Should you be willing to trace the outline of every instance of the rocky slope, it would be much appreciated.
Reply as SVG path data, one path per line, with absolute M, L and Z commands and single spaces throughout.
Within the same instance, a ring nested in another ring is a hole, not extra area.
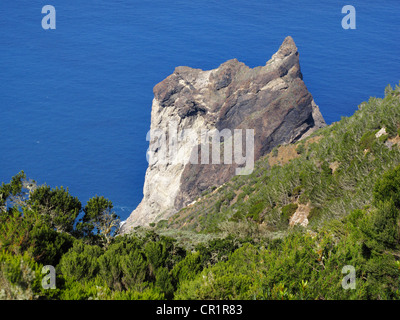
M 201 130 L 254 129 L 254 161 L 268 153 L 277 145 L 291 143 L 307 136 L 317 129 L 326 125 L 324 119 L 302 79 L 299 62 L 299 54 L 292 37 L 287 37 L 279 49 L 266 64 L 252 69 L 235 59 L 225 62 L 216 69 L 207 71 L 185 67 L 177 67 L 174 73 L 154 87 L 154 96 L 151 114 L 151 126 L 149 154 L 151 155 L 145 179 L 143 200 L 130 216 L 122 228 L 122 233 L 127 233 L 135 226 L 148 224 L 161 219 L 167 219 L 180 209 L 197 199 L 202 192 L 211 186 L 217 186 L 227 182 L 236 172 L 238 164 L 201 164 L 200 157 Z M 179 134 L 190 128 L 200 138 L 184 139 L 178 143 Z M 167 141 L 176 141 L 168 150 L 173 151 L 163 158 L 163 146 L 161 137 Z

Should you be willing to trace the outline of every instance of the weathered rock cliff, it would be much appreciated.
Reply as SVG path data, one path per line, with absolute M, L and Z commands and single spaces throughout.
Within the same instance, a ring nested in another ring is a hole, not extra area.
M 302 79 L 297 48 L 292 38 L 287 37 L 279 49 L 263 67 L 250 68 L 235 59 L 225 62 L 216 69 L 207 71 L 185 67 L 177 67 L 174 73 L 154 87 L 154 96 L 151 114 L 151 132 L 164 131 L 173 128 L 178 134 L 189 128 L 197 132 L 202 130 L 245 129 L 254 129 L 254 160 L 270 152 L 277 145 L 290 143 L 305 137 L 315 130 L 325 125 L 324 119 Z M 188 140 L 174 145 L 174 155 L 167 161 L 155 160 L 150 162 L 145 176 L 144 197 L 139 205 L 132 213 L 122 228 L 122 233 L 129 232 L 133 227 L 168 218 L 181 208 L 198 198 L 202 191 L 211 186 L 218 186 L 230 179 L 235 173 L 236 164 L 195 164 L 190 160 L 200 158 L 200 140 Z M 160 144 L 150 142 L 149 151 L 156 156 L 160 148 Z M 165 133 L 165 139 L 171 139 L 171 133 Z M 151 133 L 151 140 L 158 134 Z

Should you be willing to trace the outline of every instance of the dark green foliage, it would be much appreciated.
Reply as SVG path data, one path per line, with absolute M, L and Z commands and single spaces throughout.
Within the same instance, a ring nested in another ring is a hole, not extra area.
M 135 276 L 135 272 L 140 272 L 141 261 L 138 261 L 137 270 L 128 270 L 130 265 L 133 265 L 133 261 L 129 261 L 133 258 L 137 258 L 138 253 L 134 251 L 138 248 L 138 243 L 135 241 L 118 241 L 108 247 L 104 254 L 98 259 L 99 263 L 99 271 L 101 278 L 105 280 L 109 288 L 119 291 L 130 288 L 128 286 L 133 285 L 132 281 Z
M 76 233 L 82 237 L 84 237 L 92 243 L 107 246 L 109 245 L 113 236 L 119 231 L 119 218 L 113 210 L 113 205 L 111 201 L 103 197 L 95 196 L 89 200 L 83 210 L 84 214 L 82 218 L 76 227 Z
M 399 242 L 399 229 L 398 222 L 400 206 L 400 166 L 397 167 L 384 173 L 382 177 L 376 183 L 373 191 L 374 203 L 377 209 L 373 223 L 373 227 L 376 240 L 388 247 L 395 247 Z
M 381 136 L 377 139 L 380 143 L 384 143 L 388 140 L 389 136 L 388 134 L 385 134 Z
M 0 187 L 0 211 L 3 207 L 5 208 L 7 201 L 14 201 L 13 197 L 14 197 L 21 193 L 23 188 L 23 184 L 26 179 L 26 176 L 23 170 L 21 172 L 14 176 L 8 184 L 3 183 Z
M 304 143 L 299 143 L 296 149 L 296 152 L 301 155 L 302 154 L 304 153 L 305 149 Z
M 52 189 L 48 186 L 44 185 L 39 187 L 30 194 L 29 204 L 43 215 L 47 220 L 51 227 L 56 229 L 57 231 L 66 232 L 72 232 L 75 220 L 77 217 L 81 209 L 81 204 L 78 198 L 74 197 L 69 194 L 68 189 L 60 188 Z
M 23 255 L 17 255 L 8 253 L 0 249 L 0 300 L 29 300 L 37 298 L 36 294 L 40 292 L 39 282 L 39 267 L 27 253 Z
M 115 290 L 120 291 L 123 289 L 122 278 L 122 268 L 120 264 L 121 254 L 120 252 L 111 247 L 104 255 L 99 258 L 100 273 L 100 277 L 106 281 L 107 285 L 111 290 Z
M 260 202 L 253 204 L 250 208 L 246 216 L 246 217 L 250 218 L 255 221 L 260 221 L 260 215 L 265 207 L 265 203 L 261 202 Z
M 47 265 L 57 265 L 63 255 L 72 247 L 73 243 L 73 237 L 66 233 L 60 233 L 54 230 L 46 224 L 41 224 L 39 223 L 34 226 L 30 232 L 30 241 L 32 241 L 33 246 L 31 251 L 36 261 L 42 264 Z
M 203 264 L 205 260 L 203 260 L 199 252 L 189 253 L 183 260 L 176 264 L 172 271 L 172 276 L 174 280 L 175 285 L 184 281 L 191 280 L 203 269 Z
M 222 203 L 221 200 L 218 200 L 215 205 L 215 210 L 216 212 L 220 212 L 221 207 Z
M 130 252 L 122 257 L 121 262 L 122 274 L 123 272 L 122 282 L 125 288 L 133 288 L 140 289 L 141 284 L 145 281 L 147 276 L 148 264 L 144 255 L 139 249 L 135 249 Z
M 145 245 L 144 249 L 145 255 L 151 266 L 153 271 L 154 271 L 160 267 L 164 265 L 163 264 L 166 260 L 167 256 L 167 252 L 166 248 L 164 244 L 159 242 L 149 242 Z
M 224 197 L 225 202 L 229 205 L 232 200 L 234 199 L 235 195 L 236 194 L 232 191 L 229 191 Z
M 195 249 L 200 254 L 199 258 L 201 262 L 202 267 L 222 261 L 226 260 L 229 257 L 227 256 L 240 246 L 240 243 L 231 236 L 223 239 L 217 239 L 209 241 L 207 244 L 201 244 L 197 245 Z
M 372 148 L 376 142 L 376 133 L 380 130 L 376 130 L 365 133 L 361 138 L 360 141 L 360 146 L 364 149 L 372 149 Z
M 18 209 L 11 209 L 8 211 L 0 211 L 0 249 L 6 250 L 15 254 L 20 254 L 28 250 L 32 245 L 32 243 L 30 235 L 30 231 L 40 217 L 31 211 L 26 212 L 24 216 Z
M 295 213 L 298 207 L 299 206 L 295 203 L 291 203 L 283 207 L 282 208 L 282 218 L 285 222 L 289 222 L 290 217 Z
M 271 152 L 271 154 L 275 157 L 279 156 L 278 155 L 278 152 L 279 146 L 275 147 L 274 147 Z
M 172 284 L 172 280 L 169 273 L 168 269 L 164 267 L 160 267 L 156 272 L 156 278 L 155 285 L 159 288 L 160 288 L 162 293 L 164 293 L 164 294 L 167 299 L 171 299 L 173 296 L 174 292 L 174 288 Z
M 307 217 L 309 221 L 313 221 L 314 219 L 318 219 L 318 217 L 320 217 L 322 213 L 322 212 L 321 208 L 315 207 L 311 209 L 309 214 L 308 217 Z
M 244 192 L 242 192 L 238 195 L 237 202 L 241 203 L 239 202 L 242 202 L 246 195 Z
M 328 176 L 330 176 L 332 173 L 332 169 L 330 167 L 328 162 L 324 161 L 321 166 L 321 168 L 323 175 Z
M 376 203 L 383 202 L 392 199 L 396 207 L 400 209 L 400 166 L 397 166 L 394 170 L 387 171 L 383 175 L 377 182 L 375 185 L 373 192 L 374 199 Z
M 159 229 L 167 227 L 168 223 L 168 221 L 166 220 L 161 220 L 157 222 L 157 228 L 161 228 Z
M 292 190 L 291 195 L 296 197 L 300 195 L 302 190 L 302 186 L 298 186 L 296 187 Z
M 100 247 L 96 246 L 86 245 L 81 241 L 75 241 L 74 245 L 67 253 L 63 255 L 59 265 L 59 269 L 64 276 L 69 279 L 74 281 L 89 280 L 94 278 L 98 274 L 99 270 L 99 264 L 98 259 L 103 253 Z
M 398 223 L 399 209 L 395 205 L 392 199 L 391 200 L 380 203 L 377 210 L 373 224 L 373 232 L 374 230 L 376 240 L 381 243 L 386 247 L 394 247 L 398 244 L 399 240 L 399 228 Z
M 96 196 L 96 197 L 91 198 L 87 203 L 83 211 L 84 211 L 84 215 L 82 219 L 83 222 L 95 221 L 102 215 L 104 211 L 113 209 L 113 205 L 111 201 L 103 197 Z
M 29 251 L 35 261 L 44 264 L 56 265 L 59 261 L 62 255 L 67 252 L 73 243 L 73 237 L 66 233 L 59 233 L 52 228 L 40 214 L 30 210 L 25 210 L 24 214 L 14 209 L 7 212 L 0 213 L 0 248 L 16 254 L 22 254 Z

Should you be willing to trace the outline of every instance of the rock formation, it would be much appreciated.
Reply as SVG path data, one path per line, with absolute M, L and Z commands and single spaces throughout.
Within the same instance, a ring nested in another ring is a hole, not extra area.
M 151 132 L 165 131 L 174 126 L 178 134 L 189 128 L 197 132 L 216 129 L 220 132 L 224 129 L 254 129 L 254 160 L 268 153 L 277 145 L 292 143 L 310 134 L 315 130 L 326 125 L 324 119 L 302 79 L 302 74 L 300 70 L 298 50 L 292 38 L 287 36 L 279 49 L 265 65 L 251 69 L 235 59 L 225 62 L 216 69 L 207 71 L 185 67 L 177 67 L 173 73 L 154 87 L 154 96 L 151 114 Z M 150 161 L 145 177 L 144 196 L 138 207 L 134 210 L 121 229 L 123 233 L 128 233 L 134 226 L 144 225 L 168 218 L 180 209 L 197 199 L 206 188 L 223 184 L 235 174 L 236 164 L 201 164 L 199 146 L 202 140 L 188 140 L 174 145 L 174 158 L 182 161 Z M 156 156 L 160 148 L 160 143 L 151 143 L 156 134 L 151 133 L 149 151 Z M 165 133 L 165 139 L 171 139 L 171 133 Z M 198 159 L 198 165 L 193 159 Z

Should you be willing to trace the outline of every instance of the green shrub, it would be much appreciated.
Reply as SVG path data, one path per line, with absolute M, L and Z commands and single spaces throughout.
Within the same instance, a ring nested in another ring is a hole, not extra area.
M 115 290 L 120 291 L 124 288 L 122 281 L 123 272 L 122 270 L 121 261 L 122 257 L 126 254 L 126 248 L 123 243 L 118 243 L 111 245 L 103 255 L 99 257 L 98 261 L 99 265 L 99 274 L 101 278 L 105 281 L 107 285 L 111 290 Z
M 257 202 L 250 207 L 246 216 L 246 217 L 250 218 L 255 221 L 260 221 L 260 212 L 261 214 L 265 207 L 265 203 L 263 202 Z
M 159 288 L 164 295 L 165 295 L 166 299 L 170 299 L 173 297 L 174 289 L 173 285 L 172 284 L 172 279 L 170 276 L 168 269 L 164 267 L 160 267 L 156 272 L 156 277 L 155 286 Z
M 111 299 L 113 292 L 102 279 L 98 278 L 94 280 L 81 282 L 68 280 L 65 284 L 60 296 L 60 300 L 106 300 Z
M 215 212 L 218 212 L 216 213 L 220 212 L 221 207 L 222 203 L 222 202 L 223 201 L 219 200 L 215 203 Z
M 384 143 L 388 140 L 389 136 L 388 134 L 383 134 L 385 135 L 380 136 L 378 139 L 379 142 Z
M 271 152 L 271 153 L 273 157 L 277 157 L 278 155 L 278 150 L 280 145 L 279 145 L 275 147 L 274 147 Z
M 0 300 L 28 300 L 37 299 L 38 297 L 40 281 L 40 273 L 39 265 L 33 261 L 33 259 L 26 253 L 23 255 L 14 255 L 0 250 Z
M 44 265 L 51 265 L 56 266 L 59 262 L 63 255 L 73 246 L 74 238 L 70 235 L 64 232 L 61 233 L 56 231 L 46 224 L 39 222 L 37 222 L 30 231 L 30 235 L 29 235 L 32 246 L 31 249 L 32 254 L 35 258 L 36 261 Z
M 191 280 L 202 270 L 201 257 L 199 252 L 195 252 L 187 255 L 183 260 L 176 264 L 172 271 L 172 276 L 174 280 L 175 285 L 177 286 L 177 284 L 187 280 Z
M 124 288 L 129 289 L 139 289 L 142 287 L 142 283 L 146 280 L 148 266 L 144 256 L 138 249 L 136 249 L 121 257 L 121 267 L 123 275 L 122 277 L 122 281 Z
M 360 146 L 364 149 L 372 149 L 377 140 L 375 134 L 380 130 L 376 130 L 367 132 L 361 137 L 360 142 Z
M 298 207 L 298 204 L 294 203 L 291 203 L 287 205 L 283 207 L 282 206 L 281 214 L 283 221 L 288 222 L 289 222 L 290 218 L 296 211 Z
M 158 242 L 147 242 L 144 248 L 144 251 L 147 259 L 149 263 L 154 271 L 159 268 L 165 265 L 165 260 L 166 262 L 168 252 L 167 251 L 165 247 L 162 243 L 157 241 Z
M 256 252 L 255 248 L 249 245 L 245 245 L 244 247 L 239 249 L 229 256 L 229 260 L 215 265 L 206 269 L 197 276 L 194 280 L 183 282 L 177 292 L 175 299 L 206 300 L 214 299 L 218 300 L 237 299 L 248 299 L 251 297 L 246 293 L 254 282 L 251 275 L 256 267 Z
M 168 225 L 168 220 L 160 220 L 159 222 L 158 220 L 157 227 L 157 228 L 162 229 L 162 228 L 166 228 Z
M 229 204 L 234 198 L 236 194 L 232 191 L 229 191 L 226 195 L 224 201 L 225 199 L 225 201 L 229 206 Z
M 60 188 L 51 189 L 49 186 L 45 185 L 39 187 L 33 191 L 29 199 L 29 203 L 36 209 L 40 211 L 43 216 L 48 220 L 50 226 L 61 232 L 72 232 L 74 227 L 74 223 L 82 207 L 79 199 L 70 195 L 68 189 Z
M 400 166 L 397 167 L 384 173 L 382 177 L 377 180 L 374 187 L 373 191 L 373 195 L 375 203 L 383 202 L 388 200 L 393 199 L 395 206 L 400 209 Z
M 307 219 L 310 221 L 312 221 L 319 218 L 322 212 L 322 209 L 317 207 L 315 207 L 311 209 L 308 215 Z
M 81 241 L 76 241 L 71 249 L 67 253 L 63 255 L 58 266 L 62 274 L 67 278 L 73 281 L 91 280 L 98 274 L 99 270 L 99 265 L 98 258 L 103 254 L 103 250 L 98 246 L 86 245 Z
M 292 196 L 299 196 L 301 194 L 303 186 L 298 186 L 294 188 L 291 193 Z
M 396 207 L 393 198 L 389 200 L 384 202 L 379 203 L 377 211 L 375 215 L 374 223 L 373 228 L 374 226 L 375 236 L 377 241 L 383 244 L 387 247 L 394 247 L 398 244 L 399 240 L 399 228 L 398 223 L 399 211 Z
M 300 155 L 304 153 L 305 149 L 305 147 L 304 143 L 299 143 L 296 148 L 296 152 Z

